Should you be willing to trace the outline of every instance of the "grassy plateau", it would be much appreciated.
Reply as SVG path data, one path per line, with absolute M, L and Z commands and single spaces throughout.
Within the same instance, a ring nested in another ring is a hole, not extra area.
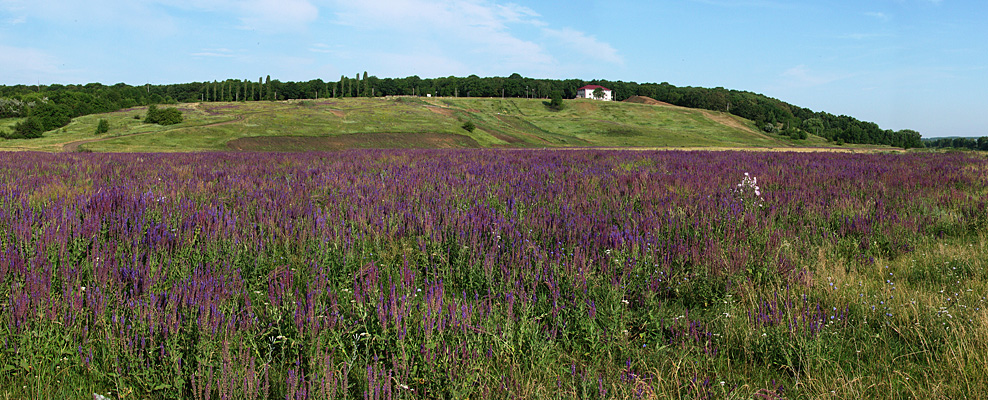
M 975 154 L 860 154 L 783 152 L 445 149 L 396 149 L 293 153 L 6 153 L 0 161 L 0 399 L 110 398 L 117 399 L 711 399 L 988 398 L 988 204 L 988 160 Z M 260 136 L 263 127 L 280 126 L 317 138 L 332 123 L 338 131 L 416 132 L 417 121 L 445 121 L 449 133 L 460 126 L 447 112 L 477 121 L 476 143 L 596 140 L 618 146 L 625 136 L 600 134 L 613 126 L 629 127 L 617 115 L 653 110 L 577 102 L 570 110 L 537 120 L 523 116 L 543 112 L 535 102 L 471 100 L 425 106 L 382 100 L 363 100 L 336 105 L 278 104 L 299 109 L 287 115 L 260 104 L 256 114 L 201 108 L 177 128 L 147 127 L 131 121 L 138 110 L 119 113 L 112 125 L 154 131 L 90 144 L 94 150 L 228 148 L 230 140 Z M 597 108 L 601 125 L 581 128 L 566 115 L 583 113 L 579 107 Z M 383 127 L 373 113 L 407 113 L 407 120 Z M 691 113 L 666 115 L 694 121 L 700 133 L 707 122 Z M 645 138 L 665 128 L 633 125 Z M 537 130 L 568 133 L 524 136 Z
M 359 98 L 269 102 L 193 103 L 177 105 L 186 121 L 169 127 L 141 123 L 146 109 L 142 107 L 76 118 L 69 126 L 45 133 L 40 139 L 0 140 L 0 150 L 127 152 L 253 151 L 310 151 L 361 148 L 447 148 L 502 147 L 538 148 L 546 147 L 743 148 L 785 148 L 826 146 L 826 140 L 815 136 L 799 141 L 760 131 L 749 121 L 724 113 L 671 106 L 585 100 L 566 100 L 563 110 L 551 111 L 541 99 L 491 99 L 398 97 L 394 98 Z M 96 136 L 95 131 L 99 119 L 109 120 L 110 131 Z M 472 133 L 462 128 L 467 120 L 477 127 Z M 0 124 L 12 125 L 14 120 L 6 120 Z

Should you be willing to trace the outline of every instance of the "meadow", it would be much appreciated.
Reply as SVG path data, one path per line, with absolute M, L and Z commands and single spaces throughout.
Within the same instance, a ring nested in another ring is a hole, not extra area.
M 357 148 L 451 148 L 638 147 L 742 147 L 779 148 L 828 146 L 825 139 L 815 136 L 802 141 L 762 132 L 752 122 L 726 113 L 680 107 L 585 100 L 566 100 L 563 110 L 551 111 L 542 99 L 443 98 L 393 97 L 250 102 L 185 103 L 174 106 L 183 112 L 184 121 L 176 125 L 163 126 L 141 123 L 146 107 L 138 107 L 109 113 L 88 115 L 76 118 L 66 127 L 45 133 L 42 138 L 0 140 L 0 149 L 57 152 L 182 152 L 205 151 L 266 151 L 299 152 L 318 150 L 329 151 Z M 109 132 L 102 134 L 94 133 L 100 119 L 108 120 Z M 477 128 L 470 132 L 461 127 L 468 121 Z
M 357 150 L 329 153 L 3 154 L 0 164 L 0 398 L 151 398 L 155 399 L 714 398 L 985 398 L 988 391 L 988 274 L 986 270 L 988 211 L 988 158 L 970 154 L 841 154 L 833 153 L 561 150 Z

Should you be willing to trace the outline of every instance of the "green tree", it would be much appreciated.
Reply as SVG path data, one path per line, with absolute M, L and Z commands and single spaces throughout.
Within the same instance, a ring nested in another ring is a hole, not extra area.
M 14 133 L 11 137 L 18 138 L 40 138 L 45 130 L 43 124 L 39 118 L 32 116 L 14 126 Z
M 38 105 L 29 112 L 29 116 L 34 117 L 42 124 L 43 131 L 47 131 L 59 128 L 64 126 L 71 122 L 70 111 L 68 107 L 56 104 L 54 102 L 48 101 Z
M 563 95 L 562 91 L 557 90 L 552 92 L 551 99 L 549 104 L 549 108 L 557 111 L 563 109 Z
M 159 116 L 159 111 L 156 105 L 152 104 L 148 106 L 145 116 L 144 123 L 157 123 Z
M 368 79 L 368 75 L 367 71 L 363 71 L 363 82 L 364 86 L 363 91 L 364 96 L 369 97 L 371 97 L 370 83 Z
M 461 127 L 465 130 L 472 133 L 476 128 L 475 124 L 471 121 L 466 121 Z
M 592 92 L 592 96 L 594 99 L 601 100 L 604 98 L 604 92 L 602 88 L 598 87 Z
M 804 129 L 809 131 L 817 135 L 823 130 L 824 126 L 823 120 L 820 118 L 810 118 L 803 121 L 802 125 Z
M 106 133 L 109 131 L 109 124 L 108 120 L 104 119 L 100 119 L 98 122 L 95 133 L 97 134 L 101 134 Z
M 264 89 L 265 95 L 266 95 L 268 100 L 274 100 L 272 91 L 271 86 L 271 82 L 270 75 L 266 75 L 265 87 L 265 91 Z
M 909 129 L 905 129 L 897 132 L 899 139 L 901 143 L 897 145 L 906 149 L 913 148 L 923 148 L 924 146 L 922 142 L 921 134 L 917 131 Z
M 175 108 L 158 109 L 155 105 L 148 106 L 148 110 L 143 123 L 166 125 L 171 125 L 180 123 L 184 120 L 181 113 L 182 112 Z

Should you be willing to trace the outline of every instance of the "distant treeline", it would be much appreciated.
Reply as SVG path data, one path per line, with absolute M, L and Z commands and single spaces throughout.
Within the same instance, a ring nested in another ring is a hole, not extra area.
M 0 86 L 0 118 L 27 116 L 33 106 L 48 101 L 65 108 L 71 117 L 110 111 L 142 105 L 205 101 L 249 101 L 407 95 L 411 96 L 549 98 L 553 92 L 560 91 L 567 98 L 575 98 L 577 89 L 588 84 L 601 85 L 613 90 L 613 97 L 619 101 L 638 95 L 681 106 L 727 112 L 754 121 L 766 131 L 789 134 L 800 131 L 816 134 L 836 143 L 880 144 L 906 148 L 923 146 L 920 134 L 912 130 L 883 130 L 875 123 L 857 120 L 853 117 L 813 111 L 756 93 L 719 88 L 679 87 L 666 83 L 643 83 L 601 80 L 584 81 L 576 79 L 560 80 L 526 78 L 516 73 L 506 77 L 451 77 L 424 79 L 417 76 L 402 78 L 379 78 L 365 73 L 352 77 L 342 76 L 336 81 L 311 80 L 306 82 L 283 82 L 266 77 L 256 80 L 233 80 L 160 85 L 131 86 L 122 83 L 110 86 L 94 83 L 84 85 Z
M 947 138 L 925 139 L 923 141 L 926 147 L 931 148 L 951 148 L 977 150 L 984 151 L 988 151 L 988 136 L 984 137 L 976 138 Z

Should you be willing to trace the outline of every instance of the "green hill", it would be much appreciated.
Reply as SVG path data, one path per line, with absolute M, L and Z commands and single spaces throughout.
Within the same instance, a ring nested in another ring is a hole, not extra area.
M 288 151 L 333 150 L 352 148 L 571 147 L 758 147 L 766 148 L 821 146 L 826 140 L 813 136 L 808 140 L 796 141 L 758 131 L 752 122 L 727 113 L 660 104 L 656 105 L 569 99 L 561 111 L 549 110 L 542 99 L 524 99 L 388 97 L 265 102 L 187 103 L 176 106 L 183 112 L 184 122 L 169 127 L 142 123 L 145 107 L 79 117 L 63 128 L 45 133 L 42 138 L 1 140 L 0 149 L 15 150 L 124 152 L 213 151 Z M 94 134 L 99 119 L 108 119 L 110 127 L 108 134 Z M 477 128 L 471 132 L 462 128 L 467 120 Z

